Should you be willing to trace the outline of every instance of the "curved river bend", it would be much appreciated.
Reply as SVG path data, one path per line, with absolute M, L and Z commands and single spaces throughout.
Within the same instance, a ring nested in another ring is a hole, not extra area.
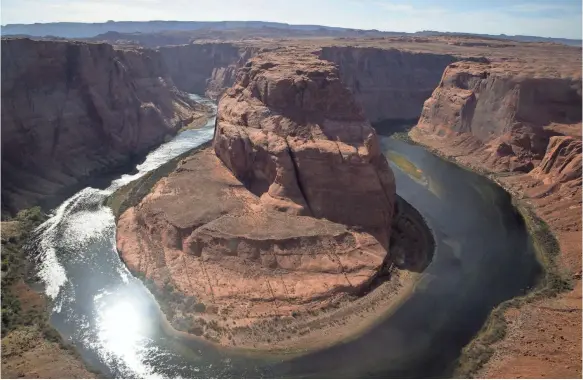
M 61 204 L 41 227 L 28 248 L 35 255 L 45 292 L 55 301 L 51 321 L 64 338 L 75 345 L 85 361 L 108 377 L 187 377 L 429 377 L 446 376 L 461 350 L 481 327 L 491 309 L 502 301 L 523 293 L 535 284 L 540 269 L 535 259 L 531 242 L 521 218 L 512 205 L 508 194 L 488 180 L 440 159 L 419 147 L 386 137 L 381 137 L 381 143 L 395 173 L 398 193 L 422 214 L 435 235 L 436 248 L 432 262 L 422 274 L 411 295 L 391 314 L 378 321 L 370 330 L 348 342 L 291 359 L 255 358 L 229 355 L 205 344 L 166 333 L 166 324 L 153 297 L 141 282 L 132 276 L 121 261 L 115 247 L 115 226 L 113 213 L 104 204 L 106 197 L 122 186 L 212 138 L 214 126 L 214 117 L 201 129 L 185 131 L 150 153 L 134 174 L 123 175 L 105 189 L 85 188 Z

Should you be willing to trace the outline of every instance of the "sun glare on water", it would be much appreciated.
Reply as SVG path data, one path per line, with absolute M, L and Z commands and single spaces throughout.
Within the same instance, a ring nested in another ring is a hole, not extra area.
M 110 299 L 105 302 L 110 295 L 103 296 L 95 300 L 103 307 L 98 307 L 98 340 L 103 349 L 102 354 L 107 359 L 120 362 L 132 372 L 141 377 L 158 377 L 144 361 L 148 355 L 147 348 L 149 324 L 144 321 L 147 316 L 143 311 L 136 299 L 128 297 L 114 300 Z
M 134 305 L 127 301 L 121 301 L 106 308 L 101 315 L 100 332 L 101 338 L 115 344 L 115 346 L 122 348 L 131 348 L 137 337 L 139 337 L 142 327 L 141 319 Z

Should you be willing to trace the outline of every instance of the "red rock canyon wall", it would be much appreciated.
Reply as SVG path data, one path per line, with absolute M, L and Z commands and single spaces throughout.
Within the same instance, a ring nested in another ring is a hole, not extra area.
M 250 57 L 255 55 L 262 49 L 251 47 L 241 47 L 232 43 L 195 43 L 186 45 L 170 46 L 163 46 L 158 49 L 169 70 L 171 76 L 179 89 L 190 93 L 203 94 L 213 99 L 218 99 L 222 92 L 234 83 L 237 69 L 243 66 Z
M 375 122 L 387 119 L 418 119 L 424 102 L 431 94 L 437 85 L 446 66 L 458 59 L 450 55 L 410 52 L 394 49 L 343 47 L 323 47 L 319 56 L 338 65 L 341 79 L 352 91 L 356 99 L 363 107 L 366 115 L 371 122 Z
M 456 150 L 456 154 L 472 154 L 482 162 L 481 166 L 492 171 L 529 171 L 538 166 L 548 150 L 554 150 L 555 143 L 550 144 L 552 136 L 574 135 L 580 140 L 581 116 L 581 76 L 559 77 L 537 73 L 522 73 L 519 65 L 485 64 L 466 61 L 450 64 L 445 71 L 441 81 L 429 99 L 425 102 L 418 125 L 411 134 L 416 139 L 438 142 L 447 140 L 449 146 L 444 149 Z
M 176 89 L 166 71 L 159 54 L 150 50 L 118 50 L 106 44 L 54 41 L 36 41 L 28 39 L 2 39 L 2 210 L 16 210 L 33 205 L 38 201 L 105 169 L 126 162 L 135 154 L 142 154 L 154 145 L 161 143 L 167 135 L 174 134 L 194 114 L 193 103 L 187 96 Z

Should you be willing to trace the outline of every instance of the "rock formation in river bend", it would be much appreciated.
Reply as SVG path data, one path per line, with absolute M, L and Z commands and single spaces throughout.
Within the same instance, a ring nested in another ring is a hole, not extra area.
M 381 153 L 376 135 L 351 93 L 340 80 L 338 70 L 334 65 L 309 55 L 294 57 L 294 53 L 280 54 L 274 53 L 250 60 L 240 72 L 236 85 L 225 93 L 221 100 L 218 112 L 214 146 L 217 155 L 225 164 L 254 194 L 258 195 L 265 206 L 280 211 L 323 218 L 347 225 L 363 227 L 376 233 L 386 246 L 391 223 L 395 189 L 394 178 L 385 158 Z
M 150 50 L 118 50 L 107 44 L 21 39 L 2 39 L 2 207 L 13 211 L 33 205 L 38 201 L 95 174 L 128 162 L 133 156 L 144 153 L 174 133 L 186 122 L 192 121 L 195 116 L 202 116 L 202 108 L 195 109 L 195 103 L 175 88 L 158 54 Z
M 236 326 L 245 329 L 258 323 L 271 323 L 277 318 L 321 310 L 363 290 L 392 262 L 387 254 L 395 196 L 394 176 L 380 150 L 376 135 L 348 90 L 341 83 L 335 66 L 312 55 L 269 53 L 252 59 L 241 71 L 236 84 L 220 100 L 213 149 L 206 149 L 181 161 L 176 170 L 156 183 L 152 191 L 139 203 L 123 212 L 118 221 L 117 246 L 124 261 L 132 271 L 144 274 L 161 288 L 175 289 L 183 298 L 167 298 L 165 311 L 175 327 L 232 344 L 224 333 Z

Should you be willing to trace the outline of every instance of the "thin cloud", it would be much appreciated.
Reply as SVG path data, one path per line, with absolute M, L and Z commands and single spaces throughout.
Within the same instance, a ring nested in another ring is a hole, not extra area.
M 429 15 L 442 14 L 446 12 L 445 8 L 433 7 L 416 7 L 410 4 L 390 2 L 386 1 L 378 1 L 374 3 L 384 10 L 389 12 L 396 13 L 403 13 L 413 17 L 420 17 Z
M 506 10 L 511 11 L 530 13 L 535 13 L 551 11 L 558 11 L 567 12 L 572 11 L 577 8 L 566 4 L 556 3 L 522 3 L 520 4 L 512 4 L 505 8 Z

